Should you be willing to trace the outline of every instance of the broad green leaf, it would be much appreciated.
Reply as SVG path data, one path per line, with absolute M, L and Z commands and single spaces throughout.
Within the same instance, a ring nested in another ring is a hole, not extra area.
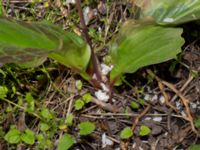
M 150 134 L 151 133 L 151 129 L 147 126 L 143 125 L 141 125 L 139 133 L 140 136 L 145 136 Z
M 123 139 L 128 139 L 133 136 L 133 132 L 131 128 L 130 127 L 126 127 L 121 131 L 120 136 L 120 138 Z
M 200 150 L 200 144 L 194 144 L 196 145 L 192 145 L 189 149 L 190 150 Z
M 73 147 L 74 142 L 75 144 L 75 139 L 69 134 L 64 134 L 59 141 L 58 146 L 58 150 L 68 150 L 72 145 Z
M 79 71 L 85 71 L 90 59 L 91 52 L 89 48 L 81 38 L 76 35 L 69 32 L 64 36 L 66 36 L 65 41 L 63 44 L 63 48 L 59 51 L 52 53 L 48 54 L 49 58 L 51 58 L 68 67 L 75 69 Z
M 141 22 L 135 23 L 132 21 L 128 21 L 123 25 L 121 30 L 118 36 L 111 44 L 111 54 L 114 67 L 110 74 L 111 82 L 113 82 L 123 74 L 126 73 L 133 73 L 140 68 L 145 66 L 159 63 L 175 58 L 177 54 L 181 51 L 181 47 L 184 42 L 183 38 L 181 36 L 183 30 L 179 28 L 163 27 L 159 26 L 149 23 L 145 22 Z
M 0 86 L 0 98 L 5 98 L 8 92 L 8 90 L 6 86 Z
M 160 24 L 179 24 L 194 20 L 196 20 L 200 18 L 200 1 L 198 0 L 136 0 L 135 2 L 141 9 L 141 17 L 149 17 L 149 16 L 156 20 L 157 23 Z
M 28 129 L 25 130 L 25 131 L 21 136 L 22 141 L 27 144 L 33 145 L 35 142 L 35 136 L 34 132 Z
M 95 129 L 95 124 L 91 122 L 87 121 L 85 122 L 81 122 L 78 126 L 80 135 L 85 136 L 91 134 Z
M 3 11 L 2 8 L 3 10 L 2 6 L 3 8 L 2 4 L 2 0 L 0 0 L 0 16 L 2 16 L 3 12 Z
M 198 117 L 195 121 L 195 127 L 200 128 L 200 117 Z
M 32 23 L 28 23 L 20 21 L 17 21 L 13 19 L 9 19 L 4 17 L 0 17 L 0 63 L 4 64 L 5 63 L 15 63 L 25 68 L 37 66 L 41 64 L 48 56 L 53 59 L 64 65 L 79 71 L 84 71 L 86 68 L 90 58 L 90 50 L 85 42 L 78 36 L 72 33 L 62 30 L 62 28 L 56 26 L 50 23 L 44 22 Z
M 21 136 L 21 132 L 19 130 L 15 129 L 10 129 L 6 135 L 4 136 L 6 137 L 4 137 L 7 142 L 11 144 L 18 144 L 19 143 L 21 139 L 20 136 Z

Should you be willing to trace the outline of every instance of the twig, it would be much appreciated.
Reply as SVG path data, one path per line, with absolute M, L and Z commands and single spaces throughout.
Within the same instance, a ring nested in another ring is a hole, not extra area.
M 94 69 L 96 76 L 98 81 L 101 81 L 102 80 L 100 70 L 99 72 L 98 60 L 95 54 L 93 46 L 88 33 L 88 29 L 85 23 L 85 22 L 82 9 L 81 6 L 81 0 L 76 0 L 76 6 L 79 14 L 80 20 L 80 21 L 82 28 L 83 32 L 82 33 L 85 38 L 86 41 L 90 47 L 91 51 L 91 59 Z
M 192 130 L 194 133 L 198 134 L 197 130 L 195 128 L 193 121 L 194 121 L 192 116 L 190 110 L 188 103 L 189 103 L 188 99 L 187 99 L 182 95 L 180 91 L 179 91 L 174 87 L 175 86 L 161 79 L 154 74 L 151 70 L 147 70 L 147 72 L 156 78 L 159 79 L 160 82 L 164 85 L 171 89 L 179 98 L 180 96 L 180 98 L 182 102 L 185 107 L 185 112 L 186 110 L 187 117 L 186 119 L 190 122 Z
M 158 83 L 158 87 L 159 86 L 161 92 L 163 95 L 165 99 L 166 105 L 167 105 L 171 108 L 176 112 L 178 113 L 178 109 L 170 103 L 169 98 L 169 97 L 165 91 L 164 88 L 163 84 L 160 79 L 160 77 L 159 79 L 156 75 L 155 77 Z
M 132 126 L 132 131 L 134 131 L 140 119 L 149 111 L 150 107 L 150 105 L 147 105 L 147 106 L 141 114 L 138 115 L 140 116 L 137 116 Z
M 107 111 L 115 113 L 120 111 L 114 106 L 109 103 L 105 103 L 99 100 L 94 97 L 92 99 L 93 104 L 94 103 L 103 109 Z
M 187 99 L 174 87 L 175 86 L 165 81 L 162 81 L 162 83 L 176 93 L 176 95 L 178 95 L 182 101 L 183 105 L 184 103 L 186 113 L 187 115 L 188 121 L 190 122 L 192 130 L 193 130 L 193 132 L 197 134 L 198 133 L 195 128 L 193 121 L 194 121 L 192 116 L 190 110 L 188 103 L 189 103 L 188 99 Z
M 91 118 L 100 118 L 104 117 L 106 118 L 111 117 L 112 119 L 113 115 L 115 117 L 119 117 L 123 118 L 128 116 L 132 117 L 136 117 L 140 115 L 141 114 L 135 113 L 90 113 L 88 114 L 81 114 L 81 116 Z M 168 114 L 146 114 L 146 116 L 155 117 L 159 116 L 164 117 L 168 116 Z M 171 116 L 173 117 L 180 118 L 187 120 L 186 118 L 180 115 L 176 115 L 172 114 Z
M 185 89 L 189 84 L 190 82 L 191 84 L 191 82 L 194 78 L 194 76 L 193 75 L 189 75 L 189 78 L 188 79 L 182 87 L 181 86 L 180 92 L 183 92 Z M 175 94 L 171 100 L 172 102 L 179 96 L 176 95 Z

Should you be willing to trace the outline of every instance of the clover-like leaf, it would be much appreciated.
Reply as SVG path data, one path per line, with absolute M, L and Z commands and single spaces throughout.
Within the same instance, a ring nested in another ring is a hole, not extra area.
M 182 31 L 180 28 L 162 27 L 151 23 L 143 22 L 134 23 L 133 21 L 128 21 L 123 25 L 121 30 L 117 38 L 112 42 L 111 47 L 111 52 L 112 60 L 114 67 L 110 74 L 111 82 L 113 82 L 123 74 L 126 73 L 133 73 L 140 68 L 145 66 L 159 63 L 175 58 L 177 54 L 181 51 L 181 47 L 184 42 L 183 38 L 181 37 Z
M 140 136 L 145 136 L 150 134 L 151 133 L 151 129 L 147 126 L 143 125 L 141 125 L 139 133 Z
M 23 141 L 27 144 L 33 145 L 35 141 L 35 136 L 34 132 L 28 129 L 24 130 L 26 131 L 21 135 L 22 142 Z
M 18 144 L 19 143 L 21 139 L 20 136 L 21 136 L 21 132 L 19 130 L 15 129 L 10 129 L 6 135 L 4 136 L 6 137 L 4 137 L 7 142 L 11 144 Z
M 95 129 L 95 124 L 91 122 L 87 121 L 85 122 L 81 122 L 78 126 L 78 127 L 80 131 L 79 130 L 80 135 L 85 136 L 91 134 Z
M 73 147 L 74 142 L 75 144 L 75 139 L 69 134 L 64 134 L 59 141 L 58 146 L 58 150 L 68 150 L 72 145 Z
M 133 136 L 133 132 L 131 128 L 130 127 L 126 127 L 121 131 L 120 136 L 120 138 L 123 139 L 128 139 Z
M 5 86 L 0 86 L 0 98 L 5 98 L 6 97 L 8 92 L 8 88 Z
M 200 1 L 198 0 L 134 0 L 135 4 L 139 6 L 141 9 L 141 18 L 145 17 L 149 17 L 149 16 L 156 20 L 157 23 L 162 24 L 179 24 L 194 20 L 196 20 L 200 18 Z
M 82 99 L 77 99 L 75 102 L 74 107 L 75 105 L 75 110 L 81 110 L 84 106 L 85 105 L 84 101 L 80 100 Z

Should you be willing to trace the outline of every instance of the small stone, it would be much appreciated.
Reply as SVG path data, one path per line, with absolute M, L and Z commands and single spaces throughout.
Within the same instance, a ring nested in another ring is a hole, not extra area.
M 112 141 L 108 138 L 107 137 L 105 133 L 103 133 L 102 136 L 102 148 L 104 148 L 108 145 L 109 146 L 113 145 L 113 141 Z
M 165 99 L 164 96 L 160 96 L 159 100 L 160 104 L 164 104 L 165 103 Z
M 76 0 L 66 0 L 66 4 L 75 4 L 76 2 Z
M 95 96 L 96 96 L 98 100 L 106 102 L 108 102 L 109 98 L 109 95 L 105 92 L 101 91 L 103 90 L 99 90 L 95 92 Z
M 161 122 L 162 121 L 162 117 L 153 117 L 153 120 L 157 122 Z
M 112 69 L 113 67 L 111 65 L 111 67 L 105 64 L 101 64 L 102 73 L 103 75 L 107 75 Z

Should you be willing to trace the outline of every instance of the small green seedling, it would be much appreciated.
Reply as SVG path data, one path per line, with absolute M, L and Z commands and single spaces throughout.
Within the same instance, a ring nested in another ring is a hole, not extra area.
M 64 134 L 59 140 L 58 146 L 58 150 L 67 150 L 71 147 L 72 147 L 74 143 L 75 145 L 76 140 L 75 142 L 74 136 L 73 138 L 70 134 Z
M 94 123 L 87 121 L 85 122 L 81 122 L 78 126 L 79 130 L 79 134 L 82 136 L 86 136 L 92 133 L 95 129 L 96 128 Z
M 139 136 L 146 136 L 150 134 L 151 133 L 151 129 L 147 126 L 143 125 L 141 125 L 139 133 Z
M 21 139 L 20 136 L 21 138 L 21 132 L 18 130 L 14 128 L 15 129 L 10 129 L 7 134 L 6 134 L 4 138 L 8 143 L 12 144 L 16 144 L 20 143 Z
M 74 116 L 71 112 L 66 118 L 65 122 L 67 126 L 72 126 L 73 122 Z
M 35 142 L 35 134 L 32 130 L 26 129 L 24 133 L 21 134 L 21 140 L 25 143 L 31 145 L 33 145 Z
M 126 127 L 121 131 L 120 136 L 120 138 L 123 139 L 128 139 L 133 136 L 133 132 L 131 128 L 130 127 Z
M 6 86 L 0 86 L 0 98 L 5 98 L 7 96 L 8 90 Z
M 75 106 L 75 110 L 81 110 L 84 106 L 85 105 L 84 101 L 80 100 L 82 99 L 78 99 L 75 101 L 74 108 Z
M 131 101 L 130 104 L 132 109 L 139 109 L 140 105 L 136 102 L 135 101 Z
M 83 100 L 86 104 L 92 101 L 92 97 L 90 93 L 87 93 L 83 95 L 82 98 Z

